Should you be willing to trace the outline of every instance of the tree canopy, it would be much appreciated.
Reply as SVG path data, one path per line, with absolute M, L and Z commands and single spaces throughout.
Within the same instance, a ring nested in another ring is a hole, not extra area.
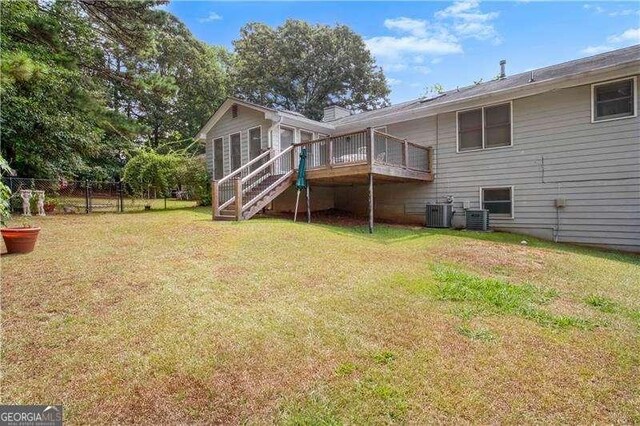
M 2 99 L 0 115 L 1 154 L 18 175 L 28 177 L 104 180 L 120 178 L 125 164 L 139 152 L 149 150 L 162 154 L 196 157 L 205 147 L 191 139 L 229 93 L 263 104 L 297 111 L 311 118 L 320 119 L 324 105 L 335 103 L 354 110 L 368 110 L 387 104 L 388 87 L 384 76 L 359 36 L 344 25 L 331 27 L 290 20 L 276 29 L 257 23 L 247 24 L 234 44 L 235 52 L 197 40 L 183 23 L 160 7 L 166 0 L 17 0 L 2 2 L 0 33 L 0 95 Z
M 343 24 L 332 27 L 324 25 L 314 25 L 298 20 L 287 20 L 283 25 L 274 29 L 262 23 L 249 23 L 241 29 L 241 38 L 234 41 L 235 55 L 234 67 L 235 95 L 263 105 L 299 112 L 310 118 L 321 120 L 324 106 L 335 104 L 354 110 L 368 110 L 387 105 L 389 90 L 384 74 L 375 62 L 360 36 Z
M 56 0 L 51 2 L 21 1 L 3 2 L 0 35 L 2 39 L 0 93 L 2 97 L 1 129 L 2 153 L 19 175 L 31 177 L 109 179 L 116 177 L 136 146 L 143 145 L 165 150 L 192 147 L 195 154 L 202 149 L 190 139 L 227 95 L 227 72 L 228 54 L 223 48 L 207 45 L 195 39 L 183 24 L 173 16 L 156 7 L 165 1 L 150 0 L 130 2 L 115 0 Z

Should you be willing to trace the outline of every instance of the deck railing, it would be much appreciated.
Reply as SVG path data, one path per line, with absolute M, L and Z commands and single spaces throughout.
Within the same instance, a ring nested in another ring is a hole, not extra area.
M 274 188 L 293 175 L 294 169 L 294 162 L 292 156 L 295 147 L 291 146 L 274 156 L 271 150 L 262 154 L 218 181 L 212 181 L 212 212 L 214 219 L 226 208 L 231 209 L 233 204 L 233 216 L 240 220 L 244 211 L 249 208 Z
M 271 153 L 271 150 L 267 150 L 246 164 L 220 179 L 216 181 L 212 181 L 212 194 L 215 194 L 215 199 L 212 199 L 212 204 L 214 216 L 230 205 L 235 201 L 235 191 L 236 181 L 245 178 L 254 172 L 257 168 L 262 166 L 266 162 L 267 162 Z
M 322 169 L 368 163 L 373 164 L 391 166 L 415 171 L 430 172 L 431 148 L 414 144 L 398 137 L 368 128 L 363 130 L 295 144 L 294 159 L 298 159 L 300 151 L 303 147 L 307 147 L 307 166 L 308 170 Z

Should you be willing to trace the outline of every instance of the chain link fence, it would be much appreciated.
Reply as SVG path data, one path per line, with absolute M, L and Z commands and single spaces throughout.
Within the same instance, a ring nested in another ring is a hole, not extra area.
M 176 189 L 166 194 L 158 193 L 152 189 L 142 197 L 136 197 L 126 183 L 122 182 L 96 181 L 82 181 L 52 180 L 16 177 L 4 177 L 3 182 L 12 190 L 11 203 L 12 212 L 22 212 L 24 199 L 22 191 L 31 191 L 29 201 L 32 214 L 37 214 L 38 210 L 37 204 L 40 193 L 35 191 L 44 191 L 44 209 L 47 214 L 81 214 L 103 212 L 123 212 L 194 207 L 198 205 L 198 200 L 186 189 Z

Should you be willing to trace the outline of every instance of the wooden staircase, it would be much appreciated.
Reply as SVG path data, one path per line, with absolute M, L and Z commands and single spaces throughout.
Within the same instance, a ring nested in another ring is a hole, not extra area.
M 293 145 L 272 158 L 271 151 L 267 151 L 250 162 L 218 181 L 212 181 L 212 214 L 214 220 L 232 220 L 236 221 L 249 219 L 259 212 L 292 185 L 294 180 Z

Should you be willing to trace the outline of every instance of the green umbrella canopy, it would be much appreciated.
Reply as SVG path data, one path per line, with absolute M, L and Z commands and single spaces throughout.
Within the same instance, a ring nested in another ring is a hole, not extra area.
M 303 189 L 307 187 L 306 172 L 306 162 L 307 152 L 306 148 L 302 148 L 300 154 L 300 159 L 298 169 L 298 173 L 296 183 L 296 188 L 299 190 Z

